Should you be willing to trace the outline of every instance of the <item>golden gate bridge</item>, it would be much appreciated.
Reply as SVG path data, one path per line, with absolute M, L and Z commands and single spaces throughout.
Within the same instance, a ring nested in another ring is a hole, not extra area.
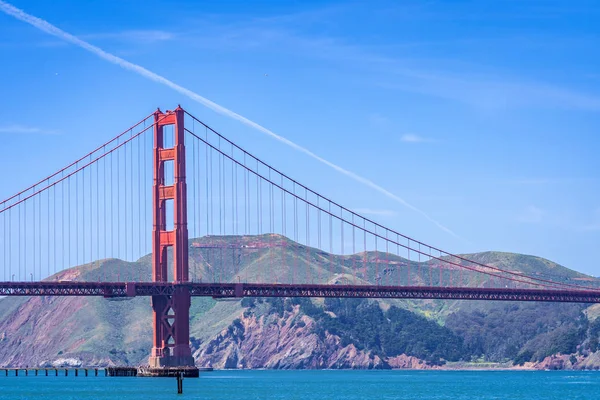
M 210 296 L 216 298 L 266 297 L 334 297 L 573 302 L 600 303 L 600 286 L 595 279 L 576 280 L 516 271 L 448 252 L 381 225 L 329 199 L 254 156 L 178 106 L 174 111 L 157 111 L 74 162 L 0 203 L 0 280 L 0 296 L 102 296 L 110 299 L 150 296 L 153 313 L 153 346 L 149 361 L 151 368 L 192 367 L 194 363 L 189 343 L 189 312 L 192 296 Z M 152 265 L 151 273 L 140 266 L 145 263 Z M 241 258 L 251 267 L 240 269 Z

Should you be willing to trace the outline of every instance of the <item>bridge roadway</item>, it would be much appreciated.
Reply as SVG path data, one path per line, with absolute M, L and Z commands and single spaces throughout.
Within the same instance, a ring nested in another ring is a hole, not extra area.
M 136 282 L 81 282 L 71 281 L 41 282 L 0 282 L 0 296 L 102 296 L 106 298 L 129 298 L 138 296 L 171 295 L 182 290 L 189 290 L 191 295 L 220 298 L 265 297 L 318 297 L 365 298 L 428 299 L 483 300 L 600 303 L 600 290 L 584 290 L 497 288 L 405 286 L 354 285 L 288 284 L 226 283 L 200 283 L 196 282 L 180 283 Z

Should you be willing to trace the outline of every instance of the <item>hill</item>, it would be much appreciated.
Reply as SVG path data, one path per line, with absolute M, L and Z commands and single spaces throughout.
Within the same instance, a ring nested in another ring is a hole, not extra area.
M 473 361 L 561 368 L 593 368 L 600 364 L 600 358 L 596 354 L 600 324 L 597 307 L 577 304 L 508 303 L 424 300 L 250 299 L 220 302 L 210 298 L 193 298 L 191 313 L 191 343 L 198 365 L 222 368 L 388 368 L 395 367 L 428 368 L 469 363 Z M 138 298 L 118 301 L 83 297 L 0 298 L 0 365 L 138 365 L 146 362 L 151 345 L 150 299 Z M 278 235 L 212 237 L 190 240 L 190 273 L 194 280 L 255 282 L 266 276 L 279 282 L 406 284 L 406 268 L 419 273 L 411 279 L 423 282 L 434 278 L 426 272 L 428 265 L 381 252 L 340 256 L 298 244 Z M 539 257 L 495 252 L 466 255 L 471 260 L 566 282 L 590 278 Z M 120 272 L 122 280 L 150 280 L 150 256 L 145 256 L 133 264 L 115 259 L 103 260 L 64 271 L 48 279 L 67 280 L 94 280 Z M 443 271 L 441 280 L 458 279 L 453 271 Z

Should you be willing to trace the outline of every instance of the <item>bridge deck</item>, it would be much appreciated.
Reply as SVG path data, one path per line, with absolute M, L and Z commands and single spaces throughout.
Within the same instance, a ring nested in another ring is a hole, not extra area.
M 106 298 L 130 298 L 138 296 L 171 295 L 180 290 L 189 290 L 191 295 L 220 298 L 265 297 L 328 297 L 361 298 L 430 299 L 485 300 L 600 303 L 600 290 L 579 290 L 500 288 L 442 287 L 418 286 L 343 285 L 295 284 L 218 283 L 185 283 L 127 282 L 70 282 L 0 282 L 0 296 L 102 296 Z

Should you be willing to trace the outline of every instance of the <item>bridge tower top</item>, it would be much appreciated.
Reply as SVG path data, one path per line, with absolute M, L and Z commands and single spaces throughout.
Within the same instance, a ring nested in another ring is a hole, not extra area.
M 154 113 L 154 173 L 153 196 L 153 282 L 169 282 L 167 258 L 167 247 L 173 247 L 173 282 L 180 283 L 189 281 L 188 252 L 187 204 L 185 161 L 184 126 L 184 111 L 180 106 L 173 111 L 168 111 L 164 113 L 158 110 Z M 168 145 L 165 137 L 165 130 L 172 128 L 173 133 L 172 146 L 166 147 Z M 172 222 L 173 230 L 168 230 L 167 223 L 169 219 L 167 211 L 173 209 Z M 173 177 L 167 177 L 165 172 L 173 170 Z M 167 168 L 167 163 L 171 163 L 173 168 Z M 172 202 L 172 207 L 167 207 L 167 202 Z

